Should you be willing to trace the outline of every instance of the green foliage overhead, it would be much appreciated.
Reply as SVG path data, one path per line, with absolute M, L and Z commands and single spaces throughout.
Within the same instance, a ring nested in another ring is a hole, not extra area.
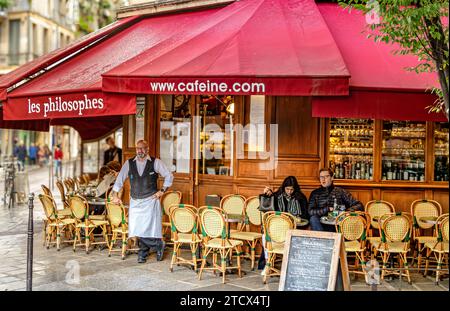
M 9 7 L 11 3 L 10 4 L 10 0 L 0 0 L 0 9 L 5 9 Z
M 440 88 L 431 91 L 440 97 L 433 107 L 429 107 L 432 112 L 445 112 L 448 120 L 449 110 L 449 27 L 448 23 L 449 9 L 449 0 L 443 0 L 348 0 L 339 2 L 344 8 L 361 10 L 368 14 L 370 20 L 375 23 L 368 24 L 367 30 L 369 38 L 387 43 L 396 43 L 401 47 L 393 53 L 403 55 L 417 55 L 420 64 L 412 68 L 407 68 L 417 73 L 424 72 L 435 72 L 439 78 Z

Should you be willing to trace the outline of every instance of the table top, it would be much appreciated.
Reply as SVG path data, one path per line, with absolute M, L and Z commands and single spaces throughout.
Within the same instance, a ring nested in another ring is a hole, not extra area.
M 336 218 L 331 217 L 327 216 L 323 216 L 320 218 L 320 222 L 323 224 L 330 225 L 335 225 L 336 223 Z
M 429 224 L 436 224 L 437 217 L 433 216 L 425 216 L 427 217 L 423 217 L 419 218 L 419 221 L 422 222 Z
M 242 222 L 243 220 L 243 215 L 241 214 L 226 214 L 226 216 L 225 221 L 228 222 Z
M 310 222 L 306 219 L 299 218 L 301 219 L 296 218 L 296 227 L 303 227 L 308 225 L 309 223 Z
M 90 197 L 91 198 L 86 198 L 87 202 L 91 205 L 106 205 L 106 200 L 104 198 Z

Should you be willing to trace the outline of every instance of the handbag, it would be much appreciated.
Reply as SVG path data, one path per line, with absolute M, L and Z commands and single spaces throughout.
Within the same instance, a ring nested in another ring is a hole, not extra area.
M 258 206 L 259 211 L 263 212 L 274 211 L 274 200 L 275 196 L 267 196 L 262 194 L 262 195 L 259 196 L 259 208 Z

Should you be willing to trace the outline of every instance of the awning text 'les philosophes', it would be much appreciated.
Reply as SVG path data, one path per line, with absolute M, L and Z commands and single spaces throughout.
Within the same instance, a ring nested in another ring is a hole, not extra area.
M 90 109 L 100 110 L 104 108 L 104 102 L 103 98 L 94 98 L 90 99 L 85 93 L 83 99 L 66 101 L 60 97 L 48 97 L 47 101 L 41 104 L 41 103 L 32 102 L 32 100 L 28 98 L 28 114 L 43 114 L 43 118 L 47 118 L 49 113 L 78 111 L 78 115 L 82 116 L 84 110 L 92 110 Z

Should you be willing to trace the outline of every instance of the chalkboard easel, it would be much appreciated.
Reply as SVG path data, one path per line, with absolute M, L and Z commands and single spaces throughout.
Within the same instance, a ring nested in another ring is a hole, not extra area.
M 299 230 L 289 230 L 285 244 L 279 287 L 279 291 L 349 291 L 350 287 L 349 276 L 345 248 L 341 234 L 337 233 Z

